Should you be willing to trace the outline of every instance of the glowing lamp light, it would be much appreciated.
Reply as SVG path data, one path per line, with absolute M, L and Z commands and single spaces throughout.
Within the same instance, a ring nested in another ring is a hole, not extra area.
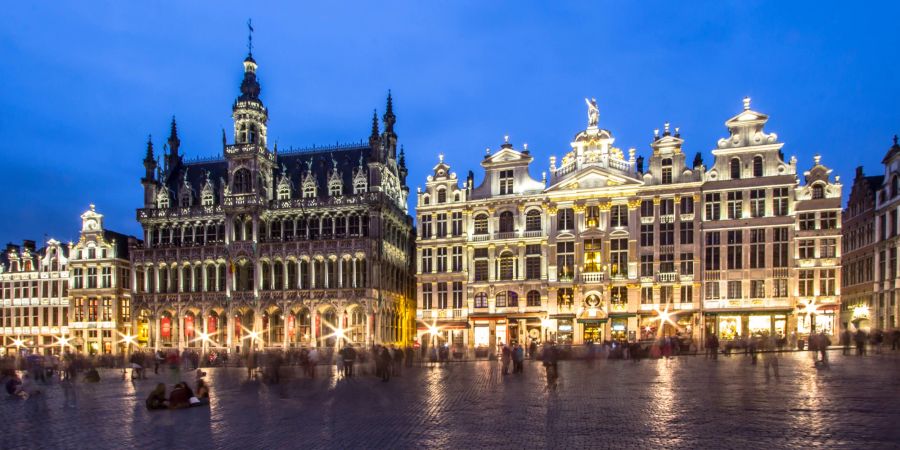
M 251 332 L 248 332 L 247 338 L 251 340 L 252 341 L 250 342 L 255 341 L 258 339 L 259 335 L 258 333 L 254 331 L 249 331 Z
M 853 310 L 853 318 L 855 319 L 868 318 L 870 313 L 868 305 L 862 305 L 856 306 Z
M 13 345 L 17 347 L 20 347 L 24 345 L 24 341 L 20 339 L 13 339 Z
M 57 340 L 58 344 L 62 347 L 68 346 L 70 341 L 69 340 L 69 339 L 64 336 L 61 336 L 57 338 Z
M 127 344 L 131 345 L 135 344 L 135 336 L 129 335 L 125 334 L 127 335 L 123 335 L 123 341 Z
M 210 334 L 205 332 L 199 332 L 198 335 L 198 339 L 204 342 L 209 342 L 210 340 Z

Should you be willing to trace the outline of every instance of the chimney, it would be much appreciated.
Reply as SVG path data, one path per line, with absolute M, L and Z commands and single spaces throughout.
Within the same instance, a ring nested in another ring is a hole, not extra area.
M 864 175 L 863 170 L 863 166 L 857 166 L 856 171 L 856 177 L 859 178 L 863 177 Z
M 34 252 L 36 248 L 36 242 L 33 240 L 24 240 L 23 243 L 23 247 L 28 250 L 32 252 Z

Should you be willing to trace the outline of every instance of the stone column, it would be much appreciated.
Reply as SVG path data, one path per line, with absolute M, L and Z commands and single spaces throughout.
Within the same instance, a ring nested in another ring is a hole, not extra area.
M 226 319 L 226 341 L 227 353 L 230 354 L 233 347 L 234 331 L 234 318 L 233 311 L 229 309 L 226 309 L 223 314 L 225 315 Z
M 352 273 L 351 286 L 354 288 L 358 287 L 357 276 L 357 269 L 358 259 L 354 257 L 351 260 L 351 269 Z
M 153 319 L 155 323 L 154 326 L 155 331 L 154 332 L 154 350 L 160 350 L 160 324 L 161 318 L 158 312 Z
M 339 257 L 337 260 L 337 270 L 338 268 L 337 278 L 338 284 L 337 282 L 337 287 L 340 288 L 344 287 L 343 284 L 343 268 L 342 270 L 344 259 Z
M 184 330 L 184 313 L 181 309 L 178 312 L 178 349 L 180 353 L 184 348 L 184 341 L 185 337 Z

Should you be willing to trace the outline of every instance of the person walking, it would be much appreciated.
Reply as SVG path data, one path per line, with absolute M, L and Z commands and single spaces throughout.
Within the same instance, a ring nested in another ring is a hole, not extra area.
M 842 347 L 842 355 L 847 356 L 850 352 L 851 332 L 846 328 L 848 324 L 844 324 L 844 329 L 841 334 L 840 339 L 840 343 Z
M 511 354 L 509 346 L 504 344 L 502 346 L 500 351 L 501 353 L 502 375 L 508 375 L 508 369 L 511 359 Z
M 865 356 L 866 352 L 866 347 L 865 349 L 866 341 L 866 334 L 862 329 L 858 329 L 855 335 L 856 351 L 857 356 Z
M 778 352 L 775 351 L 777 344 L 774 337 L 771 336 L 763 339 L 763 348 L 766 352 L 764 356 L 764 365 L 766 380 L 770 380 L 770 373 L 769 375 L 770 367 L 776 379 L 780 378 L 779 369 Z
M 387 347 L 382 347 L 381 352 L 379 356 L 381 363 L 382 368 L 381 370 L 382 378 L 382 382 L 386 382 L 390 381 L 392 360 L 390 352 Z
M 319 361 L 319 353 L 316 347 L 312 347 L 308 354 L 308 368 L 309 366 L 308 374 L 311 378 L 315 378 L 317 366 Z
M 351 343 L 347 343 L 341 350 L 340 353 L 342 358 L 343 366 L 343 375 L 346 377 L 353 377 L 353 366 L 355 361 L 357 357 L 357 352 L 353 347 Z
M 524 365 L 525 351 L 522 345 L 517 343 L 514 348 L 513 356 L 514 366 L 514 373 L 524 373 Z
M 718 337 L 713 333 L 711 333 L 707 341 L 707 350 L 712 360 L 717 360 L 718 356 L 719 342 Z
M 820 361 L 824 366 L 828 366 L 828 348 L 832 343 L 824 331 L 819 331 L 817 338 L 817 344 L 818 350 L 820 354 Z
M 544 345 L 543 351 L 541 357 L 546 370 L 546 376 L 548 385 L 555 385 L 558 378 L 558 351 L 553 341 L 550 341 Z

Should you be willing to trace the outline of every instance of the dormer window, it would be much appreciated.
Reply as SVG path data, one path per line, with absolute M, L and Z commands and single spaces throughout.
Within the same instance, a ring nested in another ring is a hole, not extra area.
M 662 168 L 661 173 L 661 184 L 671 184 L 673 180 L 672 179 L 672 159 L 668 158 L 664 158 L 666 159 L 662 159 L 661 164 Z
M 367 184 L 365 180 L 357 180 L 354 186 L 354 194 L 362 194 L 366 192 L 367 190 Z
M 891 180 L 891 190 L 890 194 L 891 198 L 893 198 L 897 196 L 900 191 L 900 178 L 897 177 L 899 176 L 894 175 Z
M 500 187 L 499 194 L 504 195 L 513 194 L 513 170 L 511 169 L 500 171 L 499 178 Z
M 303 197 L 306 198 L 315 198 L 316 196 L 316 189 L 315 185 L 309 184 L 304 187 L 303 193 Z
M 755 156 L 753 159 L 753 177 L 762 177 L 764 172 L 763 165 L 763 158 L 760 156 Z
M 423 196 L 423 205 L 429 205 L 430 203 L 430 198 L 428 195 L 424 195 L 426 196 Z
M 824 188 L 821 184 L 817 184 L 812 187 L 812 199 L 820 199 L 824 198 Z
M 181 194 L 180 201 L 180 206 L 183 207 L 190 207 L 191 205 L 191 200 L 192 200 L 190 192 L 186 191 L 185 191 Z
M 287 187 L 281 187 L 278 192 L 278 199 L 281 200 L 289 200 L 290 198 L 290 189 Z
M 211 192 L 207 192 L 203 194 L 202 203 L 203 206 L 213 206 L 214 201 L 214 197 L 212 193 Z
M 454 194 L 454 200 L 455 202 L 459 202 L 460 200 L 460 195 L 458 192 Z
M 332 183 L 329 187 L 329 195 L 333 197 L 340 197 L 342 192 L 341 193 L 342 190 L 340 184 L 338 184 Z
M 439 204 L 444 203 L 447 201 L 446 194 L 446 189 L 439 189 L 437 193 L 437 203 Z
M 740 159 L 736 158 L 732 158 L 730 162 L 730 175 L 731 179 L 741 179 L 741 168 Z
M 161 193 L 162 195 L 158 196 L 157 201 L 157 207 L 161 209 L 164 209 L 169 207 L 169 200 L 168 196 Z

